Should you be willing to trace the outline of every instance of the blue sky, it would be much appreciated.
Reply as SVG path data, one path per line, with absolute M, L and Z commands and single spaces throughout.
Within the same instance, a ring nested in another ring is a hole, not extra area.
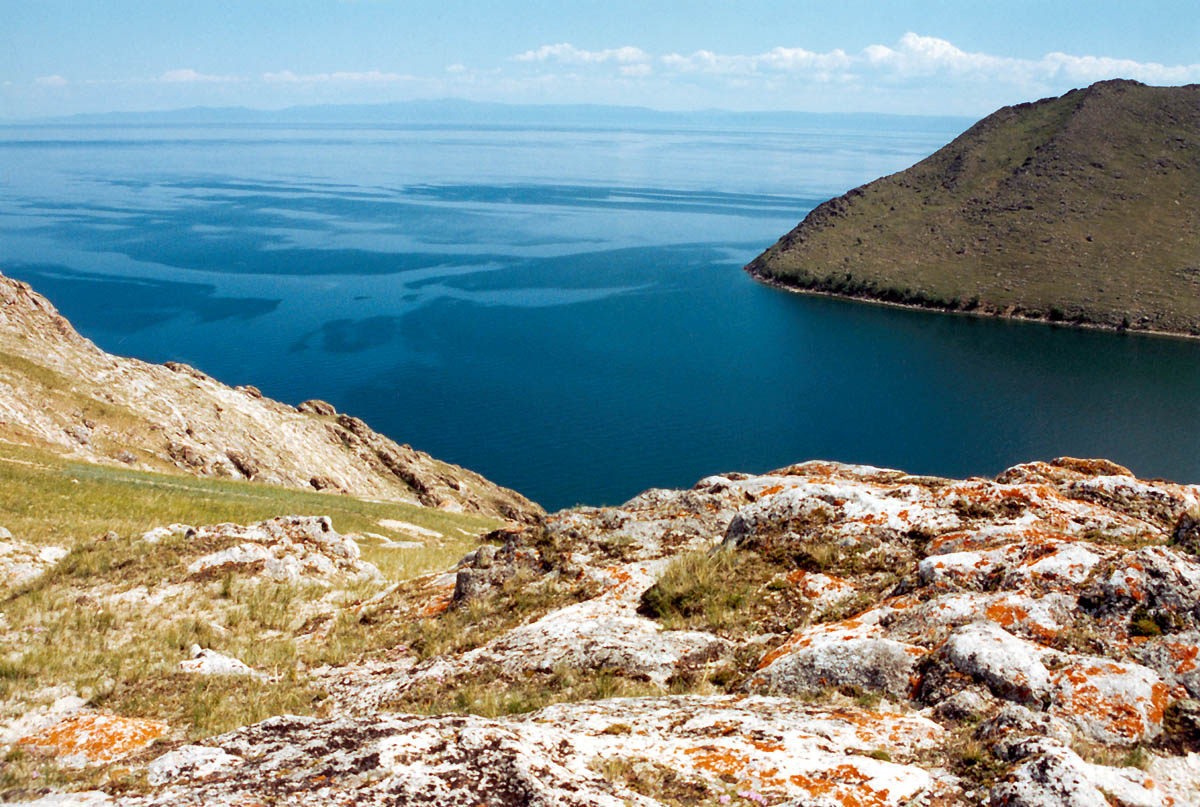
M 942 0 L 906 2 L 742 0 L 738 2 L 629 0 L 491 3 L 444 0 L 252 0 L 224 3 L 181 0 L 0 0 L 5 22 L 0 37 L 0 118 L 234 104 L 266 108 L 315 103 L 370 103 L 448 97 L 510 102 L 631 104 L 666 109 L 780 109 L 982 115 L 1001 105 L 1059 93 L 1103 78 L 1130 77 L 1154 84 L 1200 83 L 1200 14 L 1195 0 L 1061 2 Z

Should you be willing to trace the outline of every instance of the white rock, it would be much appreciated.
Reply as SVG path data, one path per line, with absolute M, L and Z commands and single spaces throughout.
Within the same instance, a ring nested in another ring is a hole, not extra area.
M 67 550 L 56 546 L 39 546 L 28 542 L 12 539 L 11 533 L 6 539 L 0 541 L 0 586 L 15 587 L 33 581 L 39 577 L 52 567 L 67 554 Z
M 1050 692 L 1051 675 L 1041 661 L 1042 651 L 1038 646 L 1014 636 L 990 622 L 979 622 L 966 625 L 953 631 L 943 647 L 943 651 L 952 665 L 960 671 L 986 684 L 1000 697 L 1026 702 L 1037 702 Z
M 1129 807 L 1162 807 L 1167 804 L 1166 793 L 1142 772 L 1134 768 L 1115 768 L 1087 763 L 1071 750 L 1056 741 L 1045 738 L 1029 741 L 1026 748 L 1029 758 L 1010 774 L 1007 781 L 995 786 L 991 792 L 991 804 L 998 807 L 1111 807 L 1114 802 L 1107 794 L 1111 794 L 1115 802 Z
M 174 784 L 182 780 L 202 778 L 211 774 L 227 770 L 243 763 L 243 758 L 228 753 L 221 749 L 207 746 L 185 745 L 159 757 L 147 765 L 148 780 L 151 785 Z
M 262 675 L 238 659 L 209 649 L 203 649 L 194 644 L 191 649 L 192 658 L 180 662 L 179 667 L 180 671 L 204 675 L 225 675 L 262 677 Z
M 176 534 L 184 533 L 195 528 L 185 524 L 175 523 L 170 525 L 162 526 L 152 529 L 142 534 L 140 540 L 144 542 L 153 544 Z
M 9 807 L 108 807 L 115 803 L 110 796 L 100 791 L 82 791 L 69 793 L 52 793 L 32 801 L 16 802 L 8 802 Z

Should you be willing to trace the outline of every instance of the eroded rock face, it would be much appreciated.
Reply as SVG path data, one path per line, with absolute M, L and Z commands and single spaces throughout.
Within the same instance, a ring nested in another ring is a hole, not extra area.
M 1014 749 L 1014 753 L 1025 760 L 1011 774 L 1008 780 L 996 786 L 991 792 L 990 803 L 994 807 L 1111 807 L 1114 803 L 1134 807 L 1156 807 L 1177 803 L 1172 796 L 1156 785 L 1153 779 L 1135 768 L 1114 768 L 1087 763 L 1070 749 L 1055 741 L 1042 738 L 1029 740 Z
M 297 408 L 266 398 L 253 386 L 232 388 L 178 361 L 159 366 L 107 354 L 79 335 L 48 301 L 25 284 L 0 275 L 0 349 L 34 364 L 43 371 L 29 374 L 17 366 L 0 370 L 0 432 L 7 441 L 51 447 L 73 458 L 159 470 L 171 468 L 202 476 L 239 478 L 305 489 L 335 490 L 365 497 L 392 499 L 519 522 L 534 523 L 544 514 L 539 506 L 471 471 L 438 460 L 377 433 L 359 419 L 337 414 L 330 404 L 311 400 Z M 86 408 L 113 413 L 84 422 L 80 413 Z

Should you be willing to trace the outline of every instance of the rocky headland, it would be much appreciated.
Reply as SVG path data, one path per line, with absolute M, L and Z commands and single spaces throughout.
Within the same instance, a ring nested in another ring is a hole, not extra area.
M 1112 80 L 1043 100 L 1000 109 L 924 160 L 903 171 L 876 180 L 817 206 L 800 224 L 746 267 L 756 278 L 794 290 L 949 311 L 1012 317 L 1096 327 L 1200 335 L 1200 214 L 1195 203 L 1200 196 L 1200 85 L 1152 87 L 1128 80 Z

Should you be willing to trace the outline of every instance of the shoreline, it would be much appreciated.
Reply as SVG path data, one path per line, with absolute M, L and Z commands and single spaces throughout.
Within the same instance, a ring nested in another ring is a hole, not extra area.
M 1052 320 L 1044 316 L 1028 317 L 1017 314 L 1006 314 L 1001 310 L 973 310 L 957 309 L 886 300 L 864 295 L 855 295 L 802 287 L 774 278 L 767 277 L 753 270 L 748 264 L 742 270 L 758 283 L 786 292 L 916 311 L 971 317 L 982 319 L 1002 320 L 1081 330 L 1099 331 L 1117 335 L 1144 335 L 1153 337 L 1200 341 L 1200 335 L 1184 332 L 1131 327 L 1125 328 L 1094 322 L 1082 322 L 1071 320 Z

